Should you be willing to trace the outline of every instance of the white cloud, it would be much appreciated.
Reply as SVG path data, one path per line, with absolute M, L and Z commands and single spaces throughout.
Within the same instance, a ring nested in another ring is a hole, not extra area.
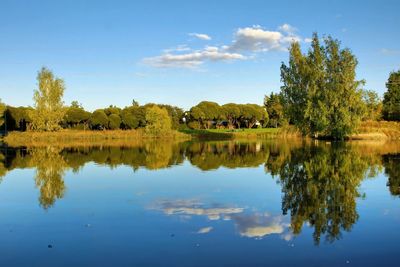
M 201 33 L 190 33 L 189 35 L 197 38 L 201 40 L 210 40 L 212 39 L 209 35 Z
M 243 212 L 244 208 L 234 207 L 206 207 L 201 203 L 195 200 L 179 200 L 171 201 L 165 200 L 167 201 L 161 201 L 156 204 L 153 208 L 158 210 L 162 210 L 165 214 L 169 215 L 173 215 L 206 216 L 210 220 L 218 220 L 228 215 L 239 213 Z
M 180 200 L 164 200 L 156 202 L 151 208 L 152 209 L 159 210 L 169 216 L 173 215 L 182 217 L 183 215 L 187 219 L 196 216 L 205 217 L 211 221 L 223 220 L 226 221 L 233 221 L 240 235 L 244 237 L 253 238 L 262 238 L 271 235 L 276 234 L 281 236 L 281 238 L 287 241 L 291 240 L 293 237 L 290 231 L 290 225 L 282 220 L 285 218 L 281 216 L 271 216 L 268 212 L 260 213 L 254 212 L 246 213 L 245 208 L 237 207 L 222 206 L 217 204 L 210 205 L 206 205 L 196 200 L 190 199 L 186 200 L 182 199 Z M 213 230 L 212 226 L 199 229 L 196 233 L 199 234 L 206 234 Z
M 288 229 L 289 225 L 282 222 L 282 217 L 278 216 L 274 217 L 267 214 L 262 214 L 257 213 L 253 214 L 235 214 L 229 215 L 231 219 L 235 222 L 241 236 L 252 238 L 261 238 L 273 234 L 283 234 Z
M 283 225 L 275 224 L 271 224 L 273 225 L 263 226 L 257 226 L 251 227 L 244 229 L 243 230 L 243 231 L 239 233 L 243 236 L 250 237 L 250 238 L 255 237 L 263 237 L 267 235 L 274 234 L 279 234 L 283 233 L 284 229 L 282 226 Z
M 232 44 L 228 49 L 231 51 L 245 51 L 256 52 L 279 51 L 285 51 L 290 43 L 295 41 L 299 42 L 302 40 L 299 36 L 295 34 L 296 28 L 295 28 L 288 24 L 284 24 L 277 29 L 280 31 L 269 31 L 262 28 L 261 26 L 257 25 L 250 27 L 240 28 L 236 31 L 234 40 Z
M 279 30 L 283 32 L 289 33 L 291 34 L 297 31 L 298 30 L 294 27 L 290 25 L 285 23 L 285 24 L 282 25 L 278 27 L 278 31 Z
M 304 41 L 306 43 L 311 43 L 312 42 L 312 38 L 305 38 Z
M 197 67 L 203 64 L 204 62 L 209 61 L 217 62 L 218 61 L 222 61 L 243 60 L 247 58 L 244 55 L 221 50 L 220 48 L 212 46 L 207 46 L 201 50 L 197 50 L 186 53 L 173 54 L 168 52 L 156 57 L 145 58 L 143 61 L 144 63 L 154 67 L 159 67 L 163 68 L 168 67 L 193 68 Z
M 275 31 L 268 31 L 264 30 L 258 26 L 252 26 L 254 27 L 239 28 L 235 34 L 235 39 L 232 44 L 229 48 L 229 50 L 234 51 L 254 51 L 252 52 L 263 51 L 276 50 L 280 48 L 280 41 L 283 37 L 282 33 Z
M 252 59 L 256 57 L 258 53 L 273 51 L 286 51 L 292 42 L 309 42 L 308 38 L 304 40 L 296 34 L 297 29 L 289 24 L 284 24 L 279 26 L 277 31 L 270 31 L 265 29 L 258 25 L 237 29 L 235 33 L 231 44 L 224 44 L 216 46 L 207 46 L 202 49 L 192 49 L 184 44 L 171 49 L 164 50 L 162 54 L 158 56 L 150 57 L 143 59 L 144 63 L 151 66 L 161 68 L 168 68 L 172 67 L 179 68 L 196 68 L 207 62 L 231 61 Z M 203 40 L 211 40 L 211 37 L 206 34 L 196 33 L 190 33 L 190 35 Z

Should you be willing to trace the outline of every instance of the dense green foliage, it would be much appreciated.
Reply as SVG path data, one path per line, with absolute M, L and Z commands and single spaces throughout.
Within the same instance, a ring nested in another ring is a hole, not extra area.
M 110 114 L 108 118 L 109 122 L 108 125 L 108 129 L 115 130 L 115 129 L 119 129 L 121 125 L 121 119 L 119 115 L 117 114 Z
M 168 111 L 164 108 L 159 107 L 155 105 L 150 107 L 146 110 L 146 125 L 145 129 L 146 133 L 150 134 L 151 135 L 163 135 L 168 133 L 171 131 L 172 127 L 171 117 L 169 116 Z
M 387 84 L 386 82 L 387 91 L 384 95 L 383 104 L 383 116 L 385 120 L 396 121 L 400 121 L 400 70 L 396 72 L 392 72 L 389 77 Z
M 388 177 L 388 180 L 387 185 L 392 195 L 396 196 L 400 196 L 400 154 L 389 154 L 383 156 L 383 164 L 385 168 L 385 173 Z
M 203 101 L 190 109 L 189 115 L 189 119 L 192 123 L 192 125 L 197 125 L 202 128 L 205 129 L 224 127 L 233 128 L 239 128 L 243 127 L 250 128 L 257 126 L 265 125 L 268 121 L 268 114 L 264 107 L 254 104 L 237 104 L 231 103 L 221 106 L 216 102 Z
M 108 118 L 106 114 L 103 110 L 99 109 L 97 110 L 95 110 L 90 117 L 90 123 L 92 127 L 92 129 L 106 129 L 108 125 Z
M 363 118 L 363 120 L 372 120 L 376 121 L 381 119 L 382 115 L 382 102 L 376 92 L 371 90 L 364 90 L 363 93 L 363 101 L 365 105 L 365 112 Z
M 141 106 L 137 104 L 123 108 L 112 106 L 102 109 L 98 109 L 91 113 L 87 111 L 77 102 L 73 101 L 70 106 L 63 108 L 63 118 L 58 124 L 59 128 L 74 129 L 108 130 L 123 129 L 132 129 L 145 128 L 148 124 L 150 120 L 146 117 L 150 110 L 154 111 L 154 106 L 163 110 L 163 115 L 167 115 L 170 126 L 166 127 L 173 130 L 189 128 L 198 129 L 226 128 L 229 129 L 246 127 L 244 128 L 250 128 L 266 126 L 268 122 L 268 114 L 265 109 L 265 107 L 254 104 L 237 104 L 231 103 L 220 106 L 218 103 L 204 101 L 195 106 L 188 112 L 184 112 L 181 108 L 174 106 L 162 104 L 155 104 L 151 103 Z M 31 116 L 37 111 L 30 107 L 12 107 L 8 106 L 6 110 L 7 116 L 7 124 L 10 130 L 16 130 L 20 131 L 31 130 L 39 130 L 33 126 Z
M 45 68 L 42 68 L 37 77 L 38 85 L 38 89 L 34 91 L 34 109 L 29 116 L 32 118 L 32 129 L 40 131 L 53 131 L 61 129 L 60 123 L 64 117 L 65 111 L 63 104 L 62 98 L 64 93 L 65 87 L 64 82 L 62 79 L 55 77 L 51 71 Z
M 282 187 L 282 208 L 283 214 L 291 214 L 291 226 L 294 234 L 299 234 L 304 224 L 307 223 L 314 228 L 314 242 L 319 245 L 321 236 L 325 234 L 327 241 L 331 242 L 339 238 L 342 230 L 349 231 L 358 218 L 356 207 L 356 199 L 361 196 L 358 189 L 368 170 L 370 158 L 341 143 L 341 144 L 328 147 L 324 146 L 305 146 L 293 149 L 281 159 L 278 155 L 284 151 L 276 155 L 266 164 L 266 170 L 279 175 L 279 180 Z
M 221 119 L 221 111 L 220 107 L 217 103 L 208 101 L 203 101 L 198 104 L 190 109 L 190 116 L 193 120 L 198 121 L 200 125 L 204 128 L 209 129 L 216 120 Z
M 290 56 L 288 65 L 282 64 L 281 69 L 281 79 L 283 83 L 281 90 L 283 100 L 284 108 L 290 122 L 298 127 L 304 134 L 309 135 L 316 136 L 320 135 L 329 136 L 336 139 L 342 139 L 346 136 L 354 132 L 362 117 L 364 112 L 364 108 L 360 86 L 364 81 L 356 81 L 356 72 L 357 60 L 349 49 L 341 49 L 339 41 L 331 38 L 332 37 L 325 38 L 324 45 L 321 45 L 317 34 L 314 34 L 310 49 L 306 55 L 301 52 L 300 43 L 294 42 L 290 48 Z
M 39 201 L 40 205 L 45 209 L 47 209 L 54 205 L 55 201 L 64 197 L 65 189 L 66 188 L 63 177 L 65 173 L 67 166 L 66 162 L 61 158 L 63 157 L 59 154 L 59 150 L 53 147 L 48 147 L 44 149 L 32 149 L 30 152 L 33 162 L 31 163 L 35 165 L 35 183 L 36 187 L 40 188 Z
M 139 127 L 144 127 L 146 123 L 146 119 L 145 117 L 146 111 L 144 107 L 142 107 L 135 105 L 136 106 L 125 107 L 121 112 L 122 123 L 123 123 L 125 129 L 135 129 Z
M 171 119 L 171 125 L 172 129 L 178 129 L 180 124 L 182 123 L 182 119 L 184 115 L 184 113 L 182 109 L 178 107 L 169 105 L 162 104 L 158 105 L 158 106 L 167 110 L 168 114 Z
M 89 119 L 91 115 L 91 113 L 84 110 L 82 106 L 76 103 L 78 102 L 74 101 L 73 100 L 70 107 L 68 107 L 66 111 L 64 116 L 63 121 L 66 127 L 74 128 L 78 126 L 79 125 L 83 125 L 85 129 L 86 127 Z
M 32 121 L 30 115 L 33 111 L 33 108 L 29 107 L 17 107 L 7 106 L 5 112 L 7 128 L 10 131 L 16 130 L 23 131 L 27 130 Z
M 283 102 L 281 94 L 277 94 L 271 93 L 270 96 L 265 95 L 264 100 L 264 105 L 266 108 L 268 114 L 269 120 L 268 126 L 276 128 L 279 127 L 286 125 L 287 123 L 284 112 L 282 102 Z

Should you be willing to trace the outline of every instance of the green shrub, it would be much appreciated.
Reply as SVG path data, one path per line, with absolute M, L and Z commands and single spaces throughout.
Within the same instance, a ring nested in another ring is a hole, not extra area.
M 121 128 L 120 127 L 121 123 L 121 119 L 119 115 L 115 114 L 111 114 L 108 118 L 109 122 L 108 124 L 108 128 L 113 130 Z

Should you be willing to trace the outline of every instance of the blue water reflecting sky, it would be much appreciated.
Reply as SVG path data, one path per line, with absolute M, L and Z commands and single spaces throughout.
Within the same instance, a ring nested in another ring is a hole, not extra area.
M 15 169 L 3 176 L 0 186 L 0 234 L 1 266 L 377 266 L 395 266 L 398 249 L 400 214 L 399 198 L 390 193 L 387 186 L 388 179 L 383 168 L 373 177 L 363 179 L 358 189 L 360 196 L 356 198 L 356 210 L 358 218 L 347 231 L 342 229 L 338 238 L 331 243 L 323 237 L 318 245 L 313 238 L 315 227 L 306 221 L 298 234 L 293 233 L 290 212 L 284 215 L 282 211 L 283 190 L 279 177 L 266 172 L 264 166 L 230 168 L 222 167 L 212 170 L 204 171 L 185 160 L 180 164 L 156 170 L 150 170 L 142 167 L 134 171 L 128 166 L 113 167 L 89 162 L 76 172 L 67 169 L 63 177 L 66 191 L 49 209 L 39 205 L 38 198 L 47 192 L 35 185 L 35 168 Z

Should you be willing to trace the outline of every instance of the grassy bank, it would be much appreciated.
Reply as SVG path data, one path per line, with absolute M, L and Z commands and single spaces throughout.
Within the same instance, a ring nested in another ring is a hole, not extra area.
M 56 132 L 10 132 L 1 140 L 11 146 L 17 147 L 22 146 L 46 146 L 50 145 L 67 146 L 132 146 L 140 144 L 145 140 L 153 139 L 182 141 L 191 139 L 208 140 L 243 140 L 287 138 L 296 137 L 302 137 L 294 127 L 287 127 L 285 128 L 238 129 L 216 129 L 200 130 L 186 129 L 178 131 L 172 131 L 161 136 L 157 136 L 146 134 L 144 129 L 132 130 L 83 131 L 81 130 L 64 130 Z M 363 122 L 359 128 L 358 133 L 350 136 L 349 140 L 400 140 L 400 123 L 383 121 L 379 122 L 375 121 Z
M 189 134 L 198 139 L 205 140 L 219 140 L 242 139 L 269 139 L 289 137 L 295 137 L 299 136 L 298 132 L 293 129 L 295 128 L 261 128 L 257 129 L 219 129 L 197 130 L 189 129 L 180 131 L 186 134 Z
M 172 131 L 161 136 L 147 135 L 143 129 L 133 130 L 118 130 L 96 131 L 68 130 L 64 130 L 56 132 L 20 132 L 16 131 L 8 133 L 3 139 L 4 142 L 13 147 L 28 146 L 49 146 L 47 145 L 68 146 L 129 146 L 141 143 L 144 140 L 156 139 L 163 140 L 177 140 L 182 141 L 191 139 L 191 138 L 203 140 L 226 140 L 239 139 L 243 140 L 250 139 L 271 139 L 298 136 L 296 131 L 291 128 L 291 130 L 279 128 L 264 128 L 260 129 L 237 129 L 233 130 L 225 129 L 193 130 L 189 129 L 178 131 Z
M 400 122 L 386 121 L 365 121 L 367 122 L 362 122 L 358 130 L 358 133 L 350 136 L 350 140 L 384 140 L 382 139 L 391 140 L 400 140 Z
M 96 131 L 66 130 L 55 132 L 10 132 L 2 139 L 7 145 L 16 147 L 23 146 L 36 146 L 59 145 L 65 146 L 74 145 L 107 145 L 114 144 L 123 146 L 137 143 L 142 141 L 151 139 L 174 140 L 189 140 L 192 136 L 176 131 L 172 131 L 165 134 L 156 136 L 147 134 L 143 129 L 137 130 L 118 130 Z
M 182 130 L 181 132 L 192 135 L 195 138 L 205 140 L 218 140 L 241 139 L 271 139 L 278 138 L 301 137 L 301 134 L 292 126 L 282 128 L 272 128 L 250 129 L 236 129 L 232 130 L 226 129 L 193 130 Z M 362 122 L 356 133 L 348 137 L 349 140 L 391 140 L 395 141 L 400 140 L 400 122 L 378 121 L 365 121 L 367 122 Z

